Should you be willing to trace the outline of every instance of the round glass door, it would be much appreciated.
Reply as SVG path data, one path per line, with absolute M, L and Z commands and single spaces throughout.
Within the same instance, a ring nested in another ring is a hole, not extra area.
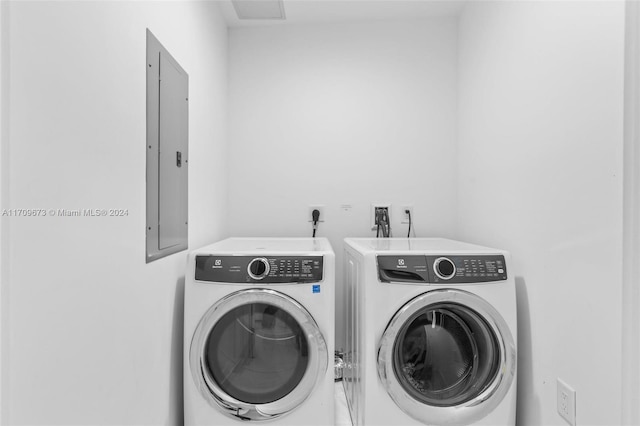
M 495 334 L 484 320 L 478 316 L 476 312 L 464 306 L 450 303 L 439 303 L 421 309 L 402 326 L 394 344 L 393 350 L 395 375 L 407 393 L 416 399 L 430 405 L 441 406 L 455 406 L 475 398 L 495 379 L 500 363 L 499 343 Z
M 263 404 L 278 400 L 292 392 L 301 380 L 307 368 L 309 355 L 307 340 L 300 326 L 293 317 L 284 310 L 271 304 L 261 303 L 253 303 L 240 306 L 224 314 L 214 326 L 206 341 L 204 364 L 219 387 L 230 396 L 246 403 Z
M 294 409 L 309 396 L 319 377 L 323 376 L 328 366 L 328 355 L 325 341 L 317 325 L 309 313 L 298 303 L 284 294 L 270 290 L 252 289 L 231 294 L 217 303 L 209 309 L 197 327 L 191 344 L 190 359 L 192 374 L 203 396 L 215 407 L 229 415 L 244 420 L 264 420 L 278 417 Z
M 443 424 L 473 421 L 483 417 L 501 401 L 512 383 L 515 370 L 515 346 L 508 327 L 498 312 L 484 300 L 470 293 L 454 290 L 441 290 L 426 293 L 410 301 L 394 316 L 381 340 L 378 359 L 378 373 L 387 391 L 399 407 L 414 418 L 425 422 Z

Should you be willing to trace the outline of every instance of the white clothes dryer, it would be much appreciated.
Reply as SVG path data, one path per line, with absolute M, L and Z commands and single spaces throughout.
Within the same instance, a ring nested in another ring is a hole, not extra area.
M 334 423 L 334 287 L 335 263 L 334 254 L 328 240 L 323 238 L 274 239 L 264 238 L 231 238 L 192 252 L 189 256 L 185 284 L 184 329 L 184 408 L 186 425 L 238 425 L 242 422 L 258 422 L 266 420 L 278 425 L 326 425 Z
M 445 239 L 368 239 L 345 239 L 345 273 L 347 289 L 346 359 L 348 366 L 344 373 L 345 392 L 354 425 L 515 425 L 516 402 L 517 320 L 514 276 L 508 252 Z

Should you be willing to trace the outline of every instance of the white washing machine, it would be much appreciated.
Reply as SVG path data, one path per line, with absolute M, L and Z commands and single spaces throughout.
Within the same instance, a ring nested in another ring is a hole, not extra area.
M 190 253 L 186 272 L 184 317 L 184 412 L 186 425 L 239 425 L 243 422 L 258 422 L 267 420 L 276 425 L 326 425 L 334 423 L 334 287 L 335 263 L 334 254 L 328 240 L 323 238 L 276 239 L 256 238 L 231 238 Z
M 515 425 L 516 403 L 517 321 L 514 276 L 508 252 L 444 239 L 367 239 L 345 239 L 346 319 L 346 367 L 343 379 L 353 425 Z

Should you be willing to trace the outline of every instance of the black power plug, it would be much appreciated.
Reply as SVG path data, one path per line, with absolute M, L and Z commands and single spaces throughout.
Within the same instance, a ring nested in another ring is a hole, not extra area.
M 320 211 L 318 209 L 314 209 L 312 212 L 313 232 L 313 237 L 315 238 L 317 228 L 320 215 Z

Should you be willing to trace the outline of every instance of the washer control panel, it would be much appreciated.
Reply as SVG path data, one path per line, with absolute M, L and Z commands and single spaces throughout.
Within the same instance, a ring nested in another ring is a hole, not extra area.
M 320 282 L 323 278 L 323 256 L 236 256 L 196 255 L 195 277 L 196 281 L 204 281 L 224 283 L 259 283 L 264 284 Z
M 426 256 L 427 262 L 431 267 L 433 277 L 431 282 L 436 283 L 474 283 L 507 280 L 506 262 L 503 255 L 444 255 L 442 256 Z
M 503 255 L 452 255 L 444 254 L 435 256 L 413 255 L 402 256 L 392 255 L 383 255 L 377 256 L 379 278 L 381 282 L 404 282 L 440 284 L 445 283 L 457 284 L 489 282 L 507 280 L 506 262 Z

